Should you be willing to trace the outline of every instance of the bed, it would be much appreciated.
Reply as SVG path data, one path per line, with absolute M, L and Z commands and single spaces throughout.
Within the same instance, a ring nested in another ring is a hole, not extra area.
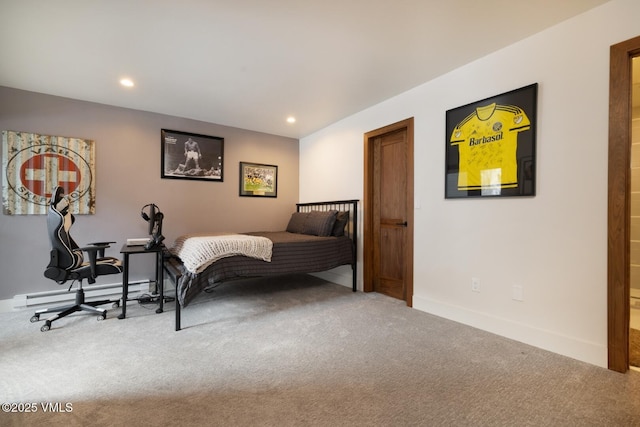
M 165 258 L 164 269 L 175 284 L 176 300 L 175 331 L 181 330 L 181 311 L 202 292 L 220 283 L 245 278 L 274 276 L 298 273 L 317 273 L 350 264 L 352 271 L 352 291 L 357 291 L 357 270 L 358 200 L 343 200 L 296 204 L 296 211 L 291 214 L 286 230 L 268 232 L 192 234 L 179 236 Z

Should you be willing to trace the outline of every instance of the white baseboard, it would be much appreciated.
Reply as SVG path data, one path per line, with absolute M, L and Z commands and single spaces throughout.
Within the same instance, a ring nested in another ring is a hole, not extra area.
M 351 288 L 352 286 L 352 270 L 351 266 L 341 266 L 331 270 L 310 274 L 313 276 L 344 286 Z M 358 281 L 358 287 L 360 290 L 360 284 Z
M 486 313 L 469 310 L 469 309 L 414 295 L 413 300 L 413 308 L 489 332 L 536 347 L 601 367 L 606 368 L 608 362 L 606 345 L 590 342 L 572 337 L 563 335 L 553 331 L 545 330 Z
M 57 290 L 15 295 L 12 299 L 0 300 L 0 312 L 7 312 L 41 308 L 45 306 L 60 305 L 71 303 L 75 300 L 75 287 L 68 291 L 68 287 L 62 287 Z M 109 284 L 83 286 L 85 293 L 85 298 L 89 301 L 101 298 L 108 298 L 116 299 L 122 296 L 122 282 Z M 145 293 L 150 291 L 150 287 L 153 282 L 146 280 L 135 281 L 130 283 L 128 291 L 129 295 L 133 297 L 140 293 Z

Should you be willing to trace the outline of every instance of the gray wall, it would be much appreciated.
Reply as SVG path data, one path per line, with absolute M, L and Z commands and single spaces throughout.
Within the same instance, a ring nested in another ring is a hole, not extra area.
M 96 215 L 79 215 L 71 233 L 80 245 L 93 241 L 108 240 L 116 241 L 107 254 L 118 257 L 121 246 L 131 237 L 145 237 L 147 224 L 140 217 L 141 206 L 155 202 L 165 215 L 163 230 L 168 247 L 180 234 L 207 231 L 231 231 L 235 232 L 284 229 L 298 199 L 299 148 L 298 140 L 192 120 L 115 107 L 7 88 L 0 86 L 0 129 L 95 140 L 96 147 Z M 11 216 L 2 214 L 0 220 L 0 300 L 9 299 L 18 294 L 59 289 L 58 285 L 42 276 L 48 261 L 49 244 L 46 233 L 46 217 L 42 215 Z M 214 136 L 224 137 L 224 182 L 204 182 L 160 178 L 161 144 L 159 131 L 163 128 Z M 239 161 L 278 165 L 278 198 L 238 197 Z M 146 255 L 134 255 L 132 259 L 131 281 L 151 277 L 153 258 Z M 106 276 L 97 283 L 118 283 L 121 278 Z

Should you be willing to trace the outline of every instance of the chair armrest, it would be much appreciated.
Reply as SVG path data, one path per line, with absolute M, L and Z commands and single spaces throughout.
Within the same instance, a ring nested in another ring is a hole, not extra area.
M 110 247 L 109 243 L 116 243 L 114 242 L 101 242 L 99 243 L 91 243 L 87 246 L 79 248 L 80 250 L 85 251 L 89 255 L 89 259 L 91 271 L 91 275 L 93 278 L 97 277 L 97 257 L 104 257 L 105 249 Z
M 117 243 L 113 241 L 106 241 L 102 242 L 98 242 L 88 243 L 89 247 L 85 248 L 80 248 L 83 250 L 94 250 L 89 248 L 97 248 L 99 249 L 98 254 L 99 257 L 104 257 L 105 253 L 105 249 L 110 247 L 110 244 L 115 243 Z
M 117 243 L 114 241 L 103 241 L 99 242 L 96 242 L 88 243 L 88 245 L 104 246 L 107 245 L 107 248 L 109 244 Z
M 98 244 L 88 244 L 91 246 L 88 246 L 77 248 L 90 254 L 92 252 L 96 253 L 99 251 L 105 251 L 103 250 L 110 247 L 110 245 L 106 244 L 102 245 Z

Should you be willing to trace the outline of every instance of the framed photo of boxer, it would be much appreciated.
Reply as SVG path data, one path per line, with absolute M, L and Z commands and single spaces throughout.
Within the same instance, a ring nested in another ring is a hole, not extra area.
M 224 138 L 172 130 L 161 129 L 161 178 L 198 180 L 223 182 L 224 160 Z

